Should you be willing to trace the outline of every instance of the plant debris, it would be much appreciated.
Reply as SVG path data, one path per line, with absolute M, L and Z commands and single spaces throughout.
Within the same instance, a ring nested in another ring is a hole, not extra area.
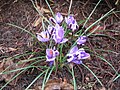
M 0 77 L 1 77 L 0 81 L 5 80 L 7 82 L 12 79 L 15 75 L 21 71 L 17 70 L 17 69 L 23 68 L 27 66 L 27 64 L 24 63 L 24 64 L 23 63 L 22 64 L 18 64 L 13 62 L 13 60 L 11 58 L 7 58 L 7 60 L 4 59 L 3 61 L 0 63 Z M 15 79 L 11 81 L 9 84 L 11 85 L 16 85 L 17 80 L 21 77 L 19 76 Z M 14 70 L 17 70 L 17 71 L 14 71 Z M 12 72 L 13 71 L 13 72 Z

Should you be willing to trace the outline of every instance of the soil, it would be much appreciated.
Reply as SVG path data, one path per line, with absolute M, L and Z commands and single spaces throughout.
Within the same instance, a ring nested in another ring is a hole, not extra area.
M 32 25 L 39 16 L 32 4 L 30 0 L 0 0 L 0 63 L 7 58 L 16 57 L 14 56 L 21 55 L 31 52 L 41 52 L 42 49 L 36 44 L 39 41 L 34 40 L 31 35 L 25 32 L 25 31 L 10 25 L 5 24 L 10 23 L 16 25 L 25 29 L 29 31 L 34 34 L 39 32 L 41 27 L 41 23 L 35 27 Z M 93 54 L 97 53 L 103 56 L 109 62 L 113 65 L 116 70 L 120 73 L 120 13 L 118 12 L 119 13 L 114 13 L 108 16 L 98 23 L 102 26 L 106 26 L 106 29 L 101 33 L 106 35 L 107 36 L 100 35 L 90 36 L 88 40 L 86 45 L 92 50 L 94 51 Z M 120 90 L 120 78 L 113 82 L 112 81 L 116 76 L 116 75 L 113 69 L 105 62 L 99 58 L 95 56 L 91 56 L 91 59 L 84 60 L 84 64 L 86 64 L 98 77 L 102 82 L 104 85 L 104 87 L 101 87 L 97 81 L 91 73 L 81 65 L 75 65 L 74 67 L 76 80 L 78 87 L 79 90 Z M 72 8 L 71 9 L 71 13 L 74 14 L 77 21 L 81 20 L 85 20 L 90 14 L 96 4 L 99 0 L 73 0 Z M 41 71 L 42 73 L 42 69 L 37 69 L 31 68 L 33 69 L 29 69 L 23 73 L 19 77 L 16 81 L 11 83 L 6 86 L 3 90 L 25 90 L 26 87 L 38 76 Z M 113 8 L 115 8 L 114 12 L 115 11 L 119 11 L 120 9 L 120 1 L 115 5 L 116 0 L 105 0 L 100 3 L 100 4 L 95 11 L 86 26 L 86 27 L 98 19 L 106 13 Z M 57 0 L 53 2 L 50 2 L 53 0 L 49 1 L 49 2 L 54 12 L 62 12 L 63 15 L 67 15 L 70 1 L 68 0 Z M 57 75 L 55 75 L 54 71 L 51 75 L 51 79 L 54 78 L 66 78 L 68 82 L 70 82 L 71 84 L 72 78 L 71 74 L 68 71 L 66 67 L 62 67 L 64 68 L 58 70 Z M 44 77 L 41 77 L 33 84 L 31 88 L 33 88 L 36 86 L 41 86 L 43 78 Z M 25 56 L 20 57 L 22 58 L 14 58 L 14 63 L 28 58 L 33 57 L 33 56 L 27 55 Z M 44 7 L 42 8 L 48 9 L 48 7 L 44 0 L 40 1 L 38 1 L 40 8 Z M 2 87 L 6 82 L 6 80 L 1 78 L 0 81 L 0 87 Z M 52 14 L 48 13 L 47 11 L 43 14 L 48 17 Z M 109 52 L 106 50 L 115 51 L 113 52 Z M 100 51 L 103 49 L 105 51 Z M 33 55 L 35 56 L 34 57 L 38 55 Z

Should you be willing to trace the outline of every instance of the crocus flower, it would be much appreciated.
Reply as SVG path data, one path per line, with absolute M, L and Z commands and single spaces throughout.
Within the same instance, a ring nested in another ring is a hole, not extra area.
M 76 21 L 72 15 L 71 15 L 67 17 L 65 17 L 65 21 L 70 29 L 74 32 L 78 27 L 78 25 Z
M 58 12 L 55 16 L 55 19 L 52 17 L 51 16 L 49 20 L 54 23 L 56 24 L 60 24 L 63 20 L 63 16 Z
M 72 24 L 70 23 L 75 23 L 75 20 L 73 16 L 71 15 L 67 17 L 65 17 L 65 21 L 67 24 L 68 25 Z
M 53 35 L 53 38 L 56 43 L 56 44 L 63 43 L 64 43 L 68 41 L 68 39 L 64 38 L 64 29 L 58 24 L 56 24 L 55 29 L 56 30 Z
M 57 23 L 60 24 L 63 20 L 63 16 L 58 12 L 55 17 Z
M 67 60 L 68 62 L 72 62 L 76 64 L 81 64 L 82 63 L 82 59 L 86 59 L 91 56 L 89 54 L 88 52 L 87 54 L 83 48 L 79 49 L 77 48 L 79 47 L 75 46 L 70 50 L 69 54 L 67 54 Z
M 51 65 L 53 64 L 55 59 L 59 54 L 58 50 L 54 49 L 46 49 L 46 61 L 49 62 L 50 66 Z
M 84 44 L 86 41 L 86 36 L 80 36 L 77 40 L 77 44 L 80 45 Z
M 37 39 L 42 42 L 46 42 L 49 41 L 50 37 L 49 33 L 47 32 L 49 31 L 42 31 L 41 33 L 37 33 Z

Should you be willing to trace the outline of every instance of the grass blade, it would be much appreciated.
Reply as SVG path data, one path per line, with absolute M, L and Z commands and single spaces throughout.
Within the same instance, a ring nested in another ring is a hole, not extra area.
M 111 67 L 115 72 L 117 75 L 118 73 L 111 63 L 110 63 L 104 58 L 102 56 L 96 55 L 96 56 L 105 62 L 110 66 L 111 66 Z
M 86 24 L 96 9 L 99 4 L 100 4 L 101 0 L 99 0 L 99 1 L 94 8 L 86 20 L 82 28 L 84 28 Z
M 44 90 L 45 85 L 47 82 L 54 68 L 54 65 L 51 70 L 50 69 L 52 67 L 50 67 L 48 68 L 44 77 L 43 83 L 42 86 L 42 90 Z M 49 70 L 51 71 L 50 72 L 49 71 Z M 49 75 L 48 73 L 48 72 L 49 72 Z M 48 75 L 47 77 L 47 73 Z
M 75 81 L 74 70 L 72 66 L 72 74 L 74 86 L 74 90 L 77 90 L 76 79 Z
M 119 77 L 120 79 L 120 74 L 117 74 L 119 75 L 115 78 L 114 78 L 113 82 L 117 80 Z
M 24 70 L 20 72 L 11 79 L 4 85 L 2 86 L 0 90 L 1 90 L 6 87 L 9 83 L 17 77 L 24 72 Z
M 70 13 L 72 5 L 73 0 L 71 0 L 70 3 L 68 13 L 69 16 L 70 14 Z
M 11 79 L 4 85 L 2 86 L 0 90 L 1 90 L 6 87 L 9 83 L 21 74 L 26 70 L 28 69 L 26 67 L 25 69 L 21 71 Z M 39 62 L 40 61 L 37 61 L 29 65 L 30 66 L 35 64 Z
M 20 29 L 29 34 L 33 37 L 36 38 L 36 36 L 29 31 L 25 29 L 14 24 L 8 23 L 5 24 L 18 28 L 19 29 Z
M 45 0 L 45 1 L 49 8 L 51 13 L 52 13 L 53 17 L 55 17 L 55 16 L 50 6 L 50 5 L 47 0 Z
M 88 27 L 82 34 L 83 35 L 92 27 L 96 24 L 101 20 L 110 14 L 114 9 L 115 8 L 112 9 L 100 18 Z M 87 35 L 90 35 L 95 32 L 91 32 L 93 33 Z
M 29 85 L 25 90 L 27 90 L 34 84 L 32 83 L 36 83 L 34 82 L 41 77 L 46 71 L 47 70 L 44 71 L 37 76 Z
M 53 66 L 48 75 L 46 79 L 46 84 L 51 74 L 55 67 L 56 66 Z
M 42 18 L 46 20 L 49 24 L 51 24 L 47 18 L 45 17 L 44 16 L 38 9 L 35 5 L 33 0 L 31 0 L 32 3 L 34 8 L 35 8 L 39 15 L 43 17 Z
M 49 70 L 51 68 L 49 67 L 46 71 L 43 81 L 42 88 L 42 90 L 44 90 L 45 85 L 45 81 Z

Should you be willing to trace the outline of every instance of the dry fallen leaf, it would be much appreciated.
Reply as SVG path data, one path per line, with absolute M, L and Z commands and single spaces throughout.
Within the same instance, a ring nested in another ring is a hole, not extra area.
M 90 33 L 99 34 L 104 30 L 105 30 L 106 27 L 104 26 L 98 25 L 96 25 L 91 28 L 90 29 L 88 32 Z
M 39 25 L 42 21 L 42 16 L 40 16 L 36 18 L 32 25 L 34 26 L 32 27 L 35 27 Z M 38 11 L 42 14 L 44 13 L 43 9 L 39 6 L 37 2 L 35 2 L 36 7 Z
M 47 84 L 46 82 L 45 90 L 56 90 L 54 89 L 59 90 L 60 90 L 61 86 L 60 87 L 61 80 L 59 79 L 55 79 L 53 80 L 48 80 Z
M 55 79 L 57 78 L 53 79 L 48 80 L 48 81 L 45 86 L 44 90 L 74 90 L 74 88 L 71 84 L 67 83 L 67 80 L 65 78 L 63 82 L 62 79 Z M 40 85 L 35 85 L 34 87 L 36 88 L 33 89 L 29 89 L 32 90 L 42 90 L 42 87 Z
M 64 80 L 61 85 L 61 89 L 64 90 L 74 90 L 74 88 L 71 84 L 67 83 L 67 81 L 64 77 Z
M 17 49 L 11 47 L 7 48 L 11 51 L 16 51 Z
M 37 27 L 42 21 L 42 17 L 40 17 L 36 19 L 33 23 L 33 27 Z
M 46 83 L 45 90 L 74 90 L 72 85 L 68 83 L 67 82 L 65 78 L 63 82 L 62 79 L 52 79 L 54 80 L 50 80 Z
M 32 27 L 37 27 L 42 21 L 42 17 L 40 16 L 37 18 L 36 18 L 32 25 L 34 26 Z M 37 5 L 38 10 L 42 13 L 40 14 L 49 13 L 51 12 L 49 10 L 42 7 L 41 9 L 41 7 Z
M 42 7 L 41 10 L 45 12 L 43 13 L 50 13 L 50 10 L 48 9 L 46 9 Z
M 18 50 L 16 48 L 8 47 L 0 46 L 0 52 L 4 53 L 8 52 L 12 52 Z
M 39 12 L 43 15 L 45 13 L 50 13 L 50 10 L 48 9 L 42 8 L 44 7 L 39 6 L 37 2 L 35 2 L 36 7 Z M 36 18 L 32 25 L 34 26 L 32 27 L 37 27 L 42 21 L 42 16 L 40 16 Z
M 101 32 L 102 32 L 106 29 L 106 25 L 102 25 L 98 24 L 93 26 L 86 32 L 88 33 L 101 34 Z M 84 27 L 87 28 L 94 23 L 92 22 L 90 22 Z

